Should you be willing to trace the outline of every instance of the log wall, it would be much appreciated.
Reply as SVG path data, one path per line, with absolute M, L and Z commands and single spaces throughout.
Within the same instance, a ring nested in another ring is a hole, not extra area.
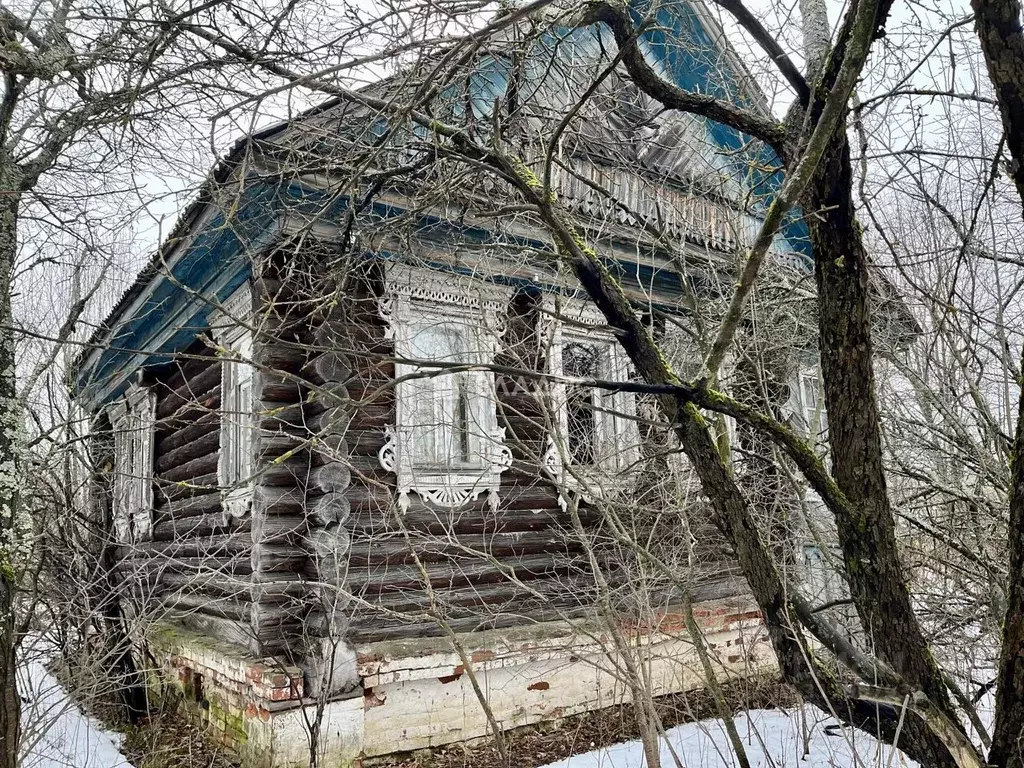
M 151 540 L 133 545 L 127 552 L 149 576 L 149 583 L 158 599 L 158 607 L 211 634 L 254 650 L 256 644 L 252 629 L 251 587 L 253 576 L 252 518 L 226 519 L 222 507 L 218 473 L 220 445 L 221 364 L 210 344 L 200 338 L 176 358 L 174 363 L 154 373 L 151 384 L 156 395 L 156 419 L 154 455 L 154 508 Z
M 394 349 L 378 310 L 383 286 L 382 265 L 368 262 L 353 264 L 331 277 L 282 254 L 261 269 L 253 283 L 256 432 L 254 490 L 251 514 L 225 521 L 218 490 L 220 363 L 201 339 L 178 361 L 156 376 L 157 418 L 153 541 L 132 549 L 131 556 L 142 559 L 161 600 L 217 636 L 242 643 L 255 653 L 304 666 L 310 693 L 318 693 L 317 677 L 331 677 L 337 638 L 352 644 L 432 635 L 510 626 L 582 615 L 594 606 L 595 582 L 585 544 L 595 551 L 618 605 L 627 612 L 660 595 L 637 597 L 635 557 L 614 540 L 605 510 L 581 506 L 577 523 L 562 507 L 554 485 L 541 469 L 550 425 L 535 378 L 497 375 L 499 421 L 513 454 L 513 466 L 502 474 L 498 509 L 493 511 L 485 495 L 459 509 L 438 508 L 413 495 L 407 512 L 398 512 L 394 475 L 382 470 L 378 458 L 387 426 L 395 424 Z M 540 296 L 520 292 L 511 301 L 499 365 L 541 371 L 544 363 L 538 336 Z M 727 596 L 743 590 L 734 566 L 706 526 L 694 526 L 706 566 L 696 580 L 696 599 Z M 641 507 L 613 510 L 634 535 L 686 553 L 686 538 L 653 495 Z M 664 475 L 664 455 L 649 456 L 646 478 Z M 654 495 L 657 483 L 645 483 L 643 494 Z M 336 678 L 334 688 L 352 682 Z

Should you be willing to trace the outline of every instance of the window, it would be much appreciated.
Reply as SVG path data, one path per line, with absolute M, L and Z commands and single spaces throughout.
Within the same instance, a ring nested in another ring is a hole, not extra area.
M 249 512 L 252 496 L 252 476 L 254 471 L 253 450 L 255 422 L 254 416 L 253 369 L 251 362 L 253 347 L 252 332 L 244 325 L 251 313 L 251 295 L 246 284 L 223 304 L 223 311 L 216 315 L 211 324 L 216 339 L 223 349 L 221 367 L 221 408 L 220 451 L 218 467 L 218 481 L 222 490 L 224 516 L 239 518 Z
M 576 383 L 567 383 L 565 387 L 566 448 L 568 463 L 575 465 L 594 465 L 600 452 L 598 426 L 602 403 L 601 394 L 595 388 Z M 595 379 L 599 377 L 601 348 L 597 345 L 574 342 L 564 346 L 562 352 L 563 375 L 574 378 Z
M 115 535 L 120 543 L 131 543 L 148 539 L 151 535 L 153 496 L 153 453 L 155 406 L 155 396 L 149 388 L 135 384 L 130 387 L 125 394 L 111 409 L 111 421 L 114 438 L 113 518 Z
M 552 394 L 557 416 L 546 462 L 563 483 L 587 496 L 618 488 L 627 482 L 639 456 L 639 431 L 635 420 L 636 404 L 635 394 L 601 389 L 583 382 L 589 380 L 627 381 L 632 378 L 628 359 L 609 331 L 603 328 L 603 317 L 593 307 L 582 302 L 567 302 L 568 306 L 559 313 L 566 321 L 556 323 L 551 336 L 550 370 L 565 379 L 554 386 Z
M 501 473 L 511 464 L 511 451 L 503 444 L 504 430 L 498 427 L 493 371 L 458 369 L 459 365 L 485 365 L 492 362 L 501 338 L 509 296 L 506 292 L 477 280 L 395 264 L 390 267 L 379 313 L 388 325 L 388 336 L 395 342 L 396 370 L 396 422 L 386 430 L 386 443 L 378 455 L 382 467 L 396 474 L 399 509 L 407 511 L 412 493 L 437 506 L 459 507 L 486 492 L 493 507 L 497 505 Z
M 476 373 L 447 371 L 426 365 L 412 367 L 423 377 L 409 380 L 409 397 L 408 424 L 412 432 L 411 441 L 414 465 L 447 467 L 478 466 L 483 457 L 480 444 L 482 436 L 475 427 L 473 395 Z M 439 320 L 435 323 L 416 323 L 411 326 L 409 352 L 412 359 L 452 364 L 472 362 L 466 330 L 451 322 Z
M 817 369 L 805 368 L 798 373 L 798 387 L 797 398 L 801 417 L 809 435 L 816 436 L 824 433 L 827 428 L 827 421 L 822 394 L 820 375 Z

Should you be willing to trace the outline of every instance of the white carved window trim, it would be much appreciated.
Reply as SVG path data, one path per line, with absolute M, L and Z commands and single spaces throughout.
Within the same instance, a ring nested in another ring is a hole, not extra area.
M 114 532 L 118 542 L 125 544 L 148 540 L 151 536 L 153 512 L 153 461 L 156 399 L 152 389 L 133 383 L 120 399 L 110 406 L 110 416 L 114 442 L 113 513 Z
M 411 492 L 438 506 L 456 508 L 487 493 L 492 509 L 497 509 L 501 474 L 511 465 L 512 452 L 504 443 L 504 429 L 498 425 L 494 372 L 486 368 L 459 374 L 471 382 L 469 404 L 476 430 L 480 460 L 469 464 L 415 464 L 415 429 L 410 417 L 413 412 L 413 398 L 418 390 L 411 380 L 402 381 L 403 377 L 415 375 L 430 367 L 396 361 L 396 424 L 385 429 L 386 441 L 378 455 L 381 466 L 387 471 L 395 473 L 399 507 L 402 512 L 408 511 Z M 469 363 L 484 366 L 492 363 L 503 336 L 510 291 L 467 277 L 390 263 L 387 270 L 384 294 L 380 300 L 379 315 L 387 323 L 386 338 L 394 341 L 396 359 L 412 359 L 413 330 L 424 325 L 441 325 L 454 319 L 474 332 L 465 335 L 471 343 L 467 353 Z
M 595 391 L 595 395 L 602 401 L 595 413 L 595 429 L 597 462 L 589 465 L 574 465 L 569 462 L 567 385 L 557 378 L 550 387 L 549 392 L 555 415 L 554 426 L 544 461 L 562 488 L 589 500 L 626 489 L 634 478 L 638 464 L 640 436 L 636 418 L 636 395 L 630 392 Z M 549 347 L 548 371 L 556 377 L 563 377 L 563 351 L 568 344 L 579 343 L 599 347 L 599 374 L 596 378 L 612 381 L 626 381 L 630 379 L 630 361 L 606 323 L 604 316 L 591 303 L 576 299 L 546 297 L 544 306 L 547 329 L 542 332 Z
M 227 299 L 211 318 L 211 329 L 221 352 L 221 413 L 218 473 L 218 483 L 221 489 L 224 519 L 244 517 L 250 509 L 253 493 L 255 427 L 254 368 L 251 363 L 253 351 L 253 334 L 248 325 L 252 316 L 252 296 L 250 286 L 246 283 Z

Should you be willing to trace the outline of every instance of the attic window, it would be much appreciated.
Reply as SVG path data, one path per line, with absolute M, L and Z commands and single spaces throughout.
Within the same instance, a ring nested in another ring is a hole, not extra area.
M 508 298 L 504 291 L 470 278 L 394 265 L 388 270 L 386 296 L 381 300 L 380 315 L 389 325 L 388 335 L 395 343 L 396 421 L 386 432 L 387 442 L 378 455 L 383 468 L 396 474 L 399 508 L 407 511 L 412 493 L 438 506 L 460 507 L 486 491 L 493 507 L 497 505 L 500 475 L 511 461 L 511 453 L 503 443 L 504 430 L 498 427 L 493 371 L 464 368 L 492 363 L 503 331 Z
M 153 498 L 153 453 L 155 406 L 155 396 L 151 389 L 135 384 L 129 388 L 121 399 L 111 406 L 111 419 L 114 441 L 113 522 L 117 541 L 127 544 L 149 539 L 151 534 Z
M 251 313 L 251 293 L 248 285 L 244 285 L 223 304 L 223 310 L 218 312 L 210 324 L 221 351 L 221 409 L 220 450 L 218 466 L 218 480 L 223 495 L 223 510 L 225 517 L 242 517 L 249 511 L 253 492 L 252 477 L 254 468 L 253 453 L 255 421 L 254 414 L 255 408 L 253 387 L 254 369 L 251 363 L 253 348 L 252 332 L 247 326 Z

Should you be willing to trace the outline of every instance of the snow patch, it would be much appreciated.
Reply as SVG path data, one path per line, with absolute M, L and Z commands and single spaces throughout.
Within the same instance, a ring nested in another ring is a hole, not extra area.
M 844 728 L 815 708 L 808 706 L 800 710 L 752 710 L 737 714 L 735 720 L 751 765 L 760 768 L 779 768 L 785 766 L 845 768 L 917 768 L 917 764 L 898 751 L 855 729 Z M 738 765 L 721 720 L 713 719 L 686 724 L 670 729 L 661 743 L 662 768 L 681 766 L 707 768 L 734 768 Z M 550 764 L 543 768 L 646 768 L 641 742 L 633 741 L 614 745 Z
M 132 768 L 120 752 L 121 736 L 106 730 L 95 720 L 85 715 L 70 698 L 55 677 L 48 672 L 41 661 L 32 661 L 23 665 L 19 672 L 19 691 L 23 699 L 22 710 L 23 747 L 22 768 Z

